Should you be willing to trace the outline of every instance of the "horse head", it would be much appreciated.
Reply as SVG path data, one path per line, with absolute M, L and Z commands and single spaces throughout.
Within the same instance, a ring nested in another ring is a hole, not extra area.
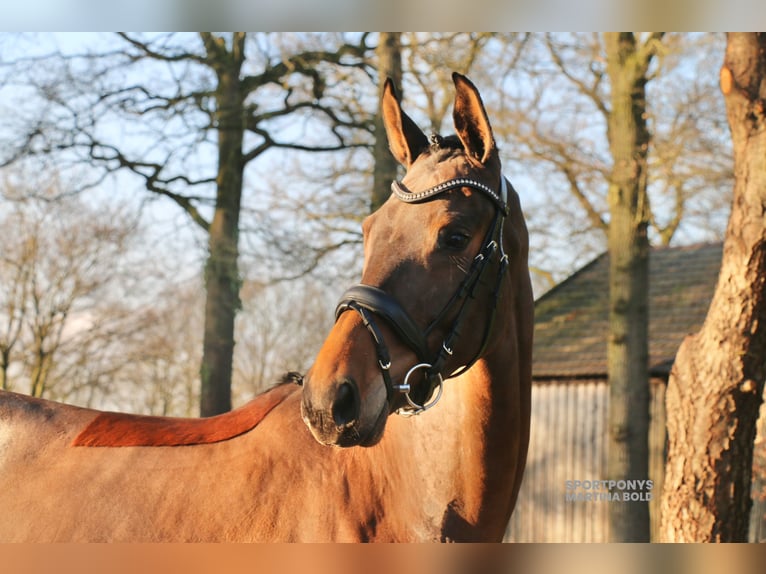
M 514 249 L 502 228 L 508 211 L 508 184 L 502 174 L 497 148 L 481 97 L 473 84 L 462 75 L 452 74 L 456 90 L 453 117 L 456 135 L 427 137 L 402 109 L 390 79 L 383 88 L 382 113 L 392 155 L 407 169 L 402 181 L 393 182 L 391 198 L 363 222 L 364 260 L 361 283 L 348 289 L 337 306 L 335 322 L 303 384 L 302 416 L 317 441 L 336 446 L 375 445 L 383 435 L 388 416 L 393 413 L 418 414 L 437 404 L 445 379 L 464 373 L 493 345 L 493 325 L 508 266 L 508 253 Z

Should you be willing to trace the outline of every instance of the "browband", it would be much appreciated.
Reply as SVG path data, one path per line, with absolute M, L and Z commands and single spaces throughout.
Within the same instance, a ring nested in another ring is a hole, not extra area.
M 409 190 L 400 181 L 394 181 L 391 186 L 394 195 L 399 199 L 407 203 L 415 203 L 426 200 L 434 196 L 452 189 L 463 187 L 470 187 L 483 193 L 494 202 L 504 215 L 508 216 L 508 185 L 505 177 L 501 175 L 500 195 L 488 186 L 476 180 L 465 178 L 457 178 L 446 181 L 439 184 L 426 190 L 418 192 L 413 192 Z

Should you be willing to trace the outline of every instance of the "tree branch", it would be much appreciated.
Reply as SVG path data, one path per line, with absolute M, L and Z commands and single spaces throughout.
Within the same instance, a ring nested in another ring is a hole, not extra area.
M 545 39 L 546 45 L 553 61 L 556 66 L 565 78 L 575 85 L 581 93 L 591 99 L 591 100 L 604 117 L 608 118 L 610 112 L 604 100 L 598 92 L 599 87 L 603 78 L 603 74 L 591 66 L 590 71 L 593 77 L 593 83 L 590 85 L 573 75 L 564 62 L 558 49 L 554 44 L 550 34 L 546 34 Z
M 157 51 L 151 48 L 149 43 L 140 41 L 126 33 L 118 32 L 117 35 L 132 46 L 139 50 L 142 58 L 150 58 L 154 60 L 168 62 L 195 61 L 203 64 L 205 60 L 198 55 L 191 52 L 181 52 L 174 54 L 170 54 Z M 134 61 L 140 58 L 132 57 Z
M 178 175 L 164 180 L 159 177 L 163 166 L 157 163 L 143 162 L 128 159 L 120 150 L 113 146 L 93 141 L 90 145 L 90 156 L 94 159 L 105 163 L 116 162 L 120 168 L 125 168 L 144 178 L 147 190 L 171 199 L 183 209 L 197 225 L 207 232 L 211 224 L 202 215 L 193 202 L 205 200 L 200 197 L 185 196 L 171 191 L 166 185 L 180 182 L 190 186 L 215 183 L 215 178 L 210 178 L 198 180 L 192 180 L 184 175 Z M 101 154 L 98 150 L 108 150 L 112 155 Z

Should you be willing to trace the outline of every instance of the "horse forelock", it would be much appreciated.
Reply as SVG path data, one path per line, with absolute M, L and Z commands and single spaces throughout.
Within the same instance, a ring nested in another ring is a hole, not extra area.
M 457 135 L 453 134 L 443 136 L 440 134 L 435 133 L 430 136 L 429 140 L 432 149 L 463 149 L 463 145 Z
M 155 446 L 187 446 L 216 443 L 237 437 L 255 428 L 271 411 L 291 394 L 300 389 L 295 385 L 282 383 L 258 396 L 242 407 L 227 413 L 207 418 L 180 418 L 137 415 L 112 412 L 103 412 L 96 416 L 74 440 L 71 446 L 98 447 Z
M 474 164 L 475 160 L 468 159 L 468 153 L 459 137 L 454 134 L 444 136 L 437 134 L 432 134 L 429 139 L 430 145 L 422 151 L 421 156 L 427 161 L 428 165 L 439 164 L 443 162 L 447 162 L 456 158 L 465 158 L 469 164 Z M 499 169 L 499 156 L 496 152 L 495 157 Z

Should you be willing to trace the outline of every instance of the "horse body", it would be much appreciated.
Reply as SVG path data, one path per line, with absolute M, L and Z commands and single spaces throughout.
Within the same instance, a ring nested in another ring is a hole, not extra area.
M 503 176 L 479 93 L 466 79 L 456 76 L 455 122 L 462 145 L 426 151 L 426 139 L 401 110 L 390 86 L 383 105 L 387 133 L 395 156 L 409 169 L 400 189 L 426 190 L 445 180 L 459 181 L 456 189 L 412 206 L 394 196 L 365 222 L 365 263 L 361 288 L 349 295 L 301 388 L 283 384 L 257 398 L 239 411 L 199 422 L 116 415 L 0 392 L 0 541 L 501 541 L 516 499 L 525 462 L 529 428 L 533 304 L 527 266 L 527 234 L 517 195 L 512 188 L 503 200 L 492 196 Z M 468 270 L 493 240 L 509 258 L 495 257 L 462 296 Z M 434 390 L 426 384 L 438 380 L 442 393 L 438 405 L 413 417 L 389 416 L 413 399 L 425 404 Z M 378 313 L 363 310 L 355 298 L 373 293 L 386 313 L 413 325 L 409 330 L 376 319 Z M 450 351 L 426 366 L 430 372 L 420 380 L 407 374 L 423 353 L 437 351 L 441 345 Z M 415 351 L 401 336 L 428 322 L 439 316 Z M 494 236 L 493 201 L 509 214 Z M 470 321 L 461 322 L 462 310 L 451 309 L 454 300 L 471 312 Z M 496 307 L 486 303 L 496 286 L 499 297 Z
M 2 394 L 4 443 L 0 449 L 0 541 L 273 541 L 359 539 L 360 535 L 344 529 L 343 510 L 351 524 L 353 514 L 341 499 L 317 513 L 311 507 L 325 504 L 342 483 L 338 476 L 346 453 L 323 447 L 313 440 L 299 418 L 299 390 L 297 386 L 255 429 L 226 441 L 188 446 L 81 447 L 72 446 L 79 432 L 98 416 L 98 412 Z M 6 406 L 14 415 L 8 420 Z
M 480 477 L 473 457 L 481 457 L 467 436 L 449 436 L 425 417 L 394 420 L 380 443 L 371 448 L 337 449 L 318 444 L 299 419 L 300 390 L 298 386 L 251 431 L 222 442 L 186 446 L 72 447 L 79 433 L 101 414 L 95 411 L 32 399 L 11 393 L 0 393 L 0 510 L 0 541 L 51 541 L 158 542 L 181 541 L 433 541 L 463 537 L 452 531 L 458 526 L 463 530 L 472 517 L 461 517 L 461 509 L 469 507 L 470 499 L 462 500 L 463 481 Z M 464 408 L 456 387 L 445 390 L 444 407 Z M 500 518 L 492 538 L 501 538 L 505 523 Z M 458 463 L 453 453 L 464 451 L 468 458 Z

